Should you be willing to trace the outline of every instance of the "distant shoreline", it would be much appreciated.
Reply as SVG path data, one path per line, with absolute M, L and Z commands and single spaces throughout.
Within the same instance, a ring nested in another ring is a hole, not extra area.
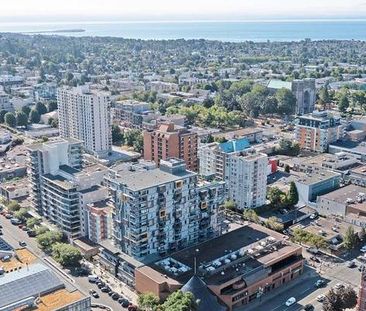
M 53 33 L 81 33 L 87 31 L 84 29 L 60 29 L 58 30 L 43 30 L 38 31 L 24 32 L 22 33 L 31 34 L 36 34 Z

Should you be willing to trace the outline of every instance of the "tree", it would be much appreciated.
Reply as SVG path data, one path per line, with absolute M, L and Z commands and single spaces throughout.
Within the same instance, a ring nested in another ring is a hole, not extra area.
M 43 226 L 39 226 L 36 230 L 36 235 L 38 236 L 42 235 L 42 234 L 47 232 L 50 231 L 47 227 Z
M 268 200 L 270 201 L 272 206 L 277 206 L 282 204 L 283 202 L 283 198 L 285 195 L 285 193 L 277 187 L 271 187 L 268 189 L 267 196 Z
M 324 86 L 325 87 L 321 87 L 319 91 L 319 103 L 323 106 L 328 103 L 330 102 L 330 95 L 328 89 L 328 87 Z
M 343 245 L 349 250 L 353 249 L 357 245 L 358 241 L 357 235 L 355 234 L 354 229 L 352 226 L 349 226 L 347 229 L 346 233 L 345 233 L 343 241 Z
M 366 238 L 366 231 L 364 227 L 363 226 L 361 230 L 358 234 L 358 237 L 361 242 L 364 242 Z
M 27 218 L 26 224 L 27 228 L 33 229 L 34 227 L 39 225 L 41 223 L 41 219 L 33 217 L 32 217 L 28 219 Z
M 165 302 L 161 305 L 162 310 L 167 311 L 192 311 L 197 309 L 197 302 L 196 302 L 193 294 L 189 292 L 187 292 L 183 293 L 183 292 L 179 290 L 169 295 Z
M 39 235 L 37 235 L 37 241 L 40 247 L 46 251 L 50 251 L 51 250 L 53 245 L 58 242 L 61 242 L 63 235 L 61 232 L 57 231 L 47 231 Z
M 29 122 L 32 123 L 39 123 L 40 121 L 40 115 L 36 109 L 32 109 L 29 116 Z
M 328 293 L 325 295 L 325 299 L 323 303 L 323 310 L 326 311 L 342 311 L 348 309 L 353 309 L 357 304 L 357 295 L 354 289 L 350 286 L 346 286 L 336 290 L 334 289 L 330 289 Z
M 144 145 L 143 136 L 142 134 L 141 134 L 137 136 L 133 144 L 133 147 L 135 151 L 140 153 L 143 152 Z
M 338 106 L 339 111 L 344 112 L 342 113 L 346 112 L 349 107 L 349 102 L 348 95 L 345 93 L 344 95 L 343 93 L 339 99 Z
M 16 120 L 17 126 L 27 127 L 28 123 L 28 117 L 24 112 L 20 111 L 19 110 L 16 114 Z
M 227 200 L 224 202 L 224 206 L 225 210 L 234 210 L 236 208 L 236 204 L 232 199 L 228 199 L 230 200 Z
M 281 88 L 276 92 L 275 96 L 277 100 L 278 106 L 278 112 L 281 114 L 288 114 L 286 115 L 292 114 L 295 112 L 296 102 L 296 98 L 291 91 L 285 88 Z
M 151 311 L 156 310 L 156 309 L 159 304 L 159 297 L 158 297 L 154 294 L 149 292 L 147 293 L 143 293 L 138 296 L 138 306 L 140 310 L 145 311 Z
M 45 106 L 46 105 L 40 102 L 36 102 L 38 103 L 36 104 L 34 109 L 38 112 L 39 115 L 43 115 L 43 114 L 47 113 L 47 107 Z
M 75 267 L 80 266 L 80 261 L 82 258 L 82 256 L 79 250 L 75 247 L 69 244 L 63 243 L 56 243 L 52 248 L 52 257 L 59 263 L 64 267 Z
M 5 123 L 10 127 L 11 127 L 15 128 L 16 126 L 16 118 L 14 114 L 15 113 L 7 112 L 4 117 Z
M 48 112 L 51 112 L 57 109 L 58 108 L 57 103 L 57 101 L 53 100 L 49 102 L 48 103 L 47 108 Z
M 299 197 L 297 189 L 295 182 L 292 181 L 290 184 L 290 188 L 288 193 L 287 196 L 287 200 L 288 204 L 292 205 L 296 205 L 298 203 L 299 199 Z
M 28 119 L 31 110 L 29 106 L 24 106 L 21 108 L 21 112 L 25 113 L 27 116 Z
M 18 211 L 14 212 L 14 217 L 20 220 L 25 220 L 25 218 L 28 213 L 28 209 L 24 208 L 20 208 Z
M 0 123 L 4 123 L 5 121 L 5 116 L 7 112 L 6 110 L 1 110 L 0 113 Z
M 255 223 L 259 223 L 260 221 L 259 217 L 255 211 L 254 209 L 246 208 L 243 212 L 243 218 L 248 221 Z
M 124 137 L 122 132 L 118 125 L 113 124 L 112 127 L 112 142 L 114 145 L 123 143 L 123 139 Z
M 278 217 L 271 216 L 273 217 L 269 217 L 265 222 L 265 226 L 270 229 L 280 232 L 282 232 L 284 228 L 283 224 L 281 224 L 277 218 Z
M 6 206 L 9 211 L 13 212 L 17 211 L 21 208 L 18 202 L 13 200 L 11 200 Z

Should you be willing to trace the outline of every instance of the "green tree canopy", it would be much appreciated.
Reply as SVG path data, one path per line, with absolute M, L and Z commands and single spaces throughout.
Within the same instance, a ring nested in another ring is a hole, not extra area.
M 281 114 L 285 114 L 289 115 L 294 113 L 295 112 L 296 102 L 296 98 L 291 91 L 285 88 L 282 88 L 277 91 L 275 96 L 277 100 L 278 106 L 278 112 Z
M 193 294 L 189 292 L 183 293 L 183 292 L 179 290 L 169 295 L 165 302 L 161 305 L 161 309 L 165 311 L 193 311 L 197 309 L 197 304 L 196 302 Z
M 243 212 L 243 218 L 248 221 L 255 223 L 259 223 L 260 221 L 259 217 L 254 209 L 246 208 Z
M 39 235 L 37 235 L 37 241 L 40 247 L 46 251 L 50 251 L 51 250 L 53 245 L 56 243 L 61 241 L 63 237 L 63 235 L 61 232 L 57 231 L 47 231 Z
M 154 294 L 149 292 L 147 293 L 143 293 L 138 296 L 138 306 L 141 311 L 155 311 L 159 305 L 159 297 L 158 297 Z
M 16 120 L 17 126 L 19 126 L 26 127 L 28 124 L 28 117 L 24 112 L 20 111 L 19 110 L 16 114 Z
M 75 247 L 69 244 L 63 243 L 57 243 L 52 246 L 52 257 L 59 263 L 64 267 L 75 267 L 80 266 L 80 261 L 82 258 L 82 256 L 79 250 Z
M 24 208 L 20 208 L 18 211 L 14 212 L 14 217 L 19 219 L 21 220 L 25 220 L 25 218 L 28 213 L 28 209 Z
M 29 122 L 32 123 L 39 123 L 41 119 L 40 120 L 40 115 L 36 109 L 32 109 L 29 116 Z
M 57 109 L 58 107 L 57 105 L 57 101 L 53 100 L 51 101 L 49 101 L 47 105 L 47 111 L 50 112 L 51 112 Z
M 358 243 L 358 237 L 356 233 L 355 235 L 354 228 L 351 226 L 349 226 L 344 236 L 343 243 L 343 244 L 346 248 L 350 250 L 354 248 Z
M 16 126 L 16 118 L 14 114 L 15 113 L 7 112 L 4 117 L 5 123 L 10 127 L 11 127 L 15 128 Z
M 27 119 L 28 118 L 31 110 L 32 109 L 28 106 L 23 106 L 21 109 L 21 111 L 27 115 Z
M 32 217 L 28 219 L 27 218 L 26 225 L 27 227 L 31 229 L 33 229 L 33 228 L 41 223 L 41 219 L 33 217 Z
M 9 211 L 14 212 L 20 210 L 21 207 L 17 201 L 11 200 L 6 206 Z
M 292 205 L 296 205 L 298 203 L 299 199 L 299 197 L 297 189 L 295 182 L 292 181 L 290 184 L 290 188 L 288 193 L 287 196 L 287 200 L 288 204 Z
M 7 112 L 6 110 L 0 110 L 0 123 L 4 123 L 5 121 L 5 116 Z
M 47 113 L 47 109 L 46 105 L 41 102 L 37 102 L 34 109 L 38 112 L 39 115 L 43 115 L 43 114 Z
M 112 141 L 114 145 L 119 144 L 123 144 L 123 141 L 124 137 L 122 132 L 118 125 L 113 124 L 112 127 Z

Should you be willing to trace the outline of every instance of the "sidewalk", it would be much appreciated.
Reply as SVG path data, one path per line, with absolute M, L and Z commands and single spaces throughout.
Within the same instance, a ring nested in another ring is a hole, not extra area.
M 261 300 L 257 299 L 256 300 L 255 302 L 251 302 L 250 304 L 239 307 L 234 310 L 256 311 L 261 310 L 260 306 L 264 303 L 283 293 L 308 279 L 310 279 L 318 274 L 311 268 L 305 266 L 305 270 L 307 270 L 305 273 L 298 278 L 267 294 L 264 294 L 261 298 Z

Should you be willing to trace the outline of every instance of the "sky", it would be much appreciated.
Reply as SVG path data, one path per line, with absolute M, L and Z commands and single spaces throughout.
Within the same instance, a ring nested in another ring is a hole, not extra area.
M 222 20 L 245 19 L 305 19 L 328 18 L 366 18 L 366 0 L 245 0 L 9 0 L 2 0 L 0 6 L 0 22 L 8 22 L 21 20 L 26 21 L 34 19 L 35 21 L 78 20 L 103 20 L 107 17 L 111 18 L 129 20 L 172 20 L 179 19 L 186 20 L 199 19 Z

